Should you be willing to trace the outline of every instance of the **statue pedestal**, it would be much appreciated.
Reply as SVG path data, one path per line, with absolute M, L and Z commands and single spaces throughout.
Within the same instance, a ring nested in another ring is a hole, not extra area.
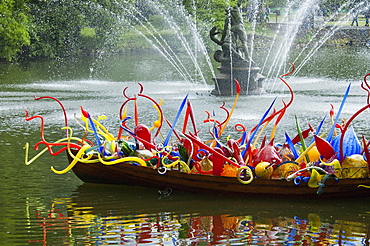
M 228 96 L 236 94 L 235 90 L 236 86 L 234 79 L 238 81 L 241 87 L 241 95 L 254 95 L 258 94 L 265 93 L 264 89 L 262 87 L 262 81 L 266 78 L 258 72 L 261 70 L 259 67 L 232 67 L 234 68 L 222 66 L 217 69 L 221 72 L 216 77 L 212 78 L 215 82 L 215 89 L 210 94 L 221 96 Z

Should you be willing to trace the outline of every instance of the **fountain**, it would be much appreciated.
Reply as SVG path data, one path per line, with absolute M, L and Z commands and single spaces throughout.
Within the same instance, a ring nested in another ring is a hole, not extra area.
M 211 94 L 224 96 L 235 95 L 235 91 L 234 78 L 240 83 L 241 89 L 241 94 L 247 95 L 250 94 L 258 94 L 263 93 L 262 81 L 266 78 L 258 72 L 262 69 L 259 69 L 249 55 L 247 44 L 247 37 L 242 17 L 239 8 L 239 4 L 237 4 L 233 7 L 228 7 L 226 10 L 226 17 L 223 31 L 218 31 L 217 27 L 213 27 L 210 32 L 210 39 L 220 46 L 221 46 L 221 50 L 217 50 L 214 54 L 214 59 L 222 64 L 218 69 L 221 73 L 214 77 L 215 87 Z M 216 38 L 219 34 L 223 34 L 220 39 Z
M 270 22 L 265 25 L 259 25 L 260 20 L 259 16 L 262 10 L 260 3 L 252 0 L 249 6 L 250 10 L 248 17 L 250 35 L 247 35 L 240 10 L 241 6 L 240 1 L 235 5 L 226 7 L 226 12 L 223 29 L 219 27 L 210 28 L 210 23 L 198 24 L 196 16 L 196 4 L 193 3 L 194 13 L 190 13 L 179 3 L 154 0 L 141 1 L 139 5 L 127 5 L 121 6 L 123 14 L 119 20 L 140 35 L 134 39 L 144 38 L 151 48 L 143 48 L 157 50 L 176 71 L 176 77 L 180 77 L 185 81 L 196 84 L 200 82 L 208 86 L 213 79 L 215 88 L 210 88 L 211 95 L 224 96 L 235 95 L 235 87 L 234 78 L 241 84 L 241 95 L 247 95 L 260 94 L 266 91 L 271 92 L 279 90 L 278 77 L 289 69 L 289 62 L 295 63 L 297 69 L 292 77 L 296 76 L 307 63 L 317 52 L 344 24 L 351 16 L 350 12 L 341 12 L 347 8 L 348 3 L 344 3 L 337 11 L 332 11 L 324 23 L 321 17 L 320 26 L 316 23 L 307 25 L 308 16 L 319 16 L 320 6 L 318 0 L 306 0 L 301 4 L 297 5 L 295 0 L 288 4 L 283 10 L 279 10 L 279 22 Z M 255 37 L 257 30 L 262 27 L 272 31 L 275 36 L 264 42 L 265 47 L 258 47 L 259 38 Z M 203 36 L 209 30 L 211 44 L 212 40 L 217 46 L 215 51 Z M 297 38 L 304 38 L 305 33 L 310 33 L 311 40 L 297 44 Z M 296 44 L 303 51 L 297 55 L 290 52 Z M 215 72 L 214 66 L 208 54 L 213 54 L 214 60 L 220 64 Z M 329 24 L 332 19 L 336 19 L 338 24 Z M 149 8 L 150 16 L 145 14 Z M 261 64 L 260 68 L 257 64 Z
M 344 3 L 335 11 L 328 12 L 325 21 L 320 13 L 314 11 L 321 10 L 319 0 L 306 0 L 298 5 L 294 0 L 278 11 L 270 12 L 280 16 L 276 21 L 271 15 L 271 21 L 262 25 L 259 17 L 263 11 L 261 3 L 257 1 L 251 1 L 247 6 L 239 4 L 226 6 L 226 16 L 222 12 L 225 6 L 221 7 L 221 17 L 197 20 L 200 12 L 194 0 L 188 8 L 176 1 L 149 0 L 140 1 L 136 4 L 129 3 L 119 6 L 117 18 L 117 32 L 112 39 L 122 37 L 122 46 L 118 47 L 119 51 L 136 51 L 145 52 L 166 59 L 162 62 L 169 68 L 175 68 L 173 72 L 166 73 L 154 71 L 162 80 L 169 81 L 173 79 L 190 82 L 195 86 L 201 84 L 205 85 L 211 94 L 217 96 L 227 96 L 235 94 L 235 86 L 234 79 L 238 80 L 241 86 L 241 95 L 249 95 L 276 92 L 284 89 L 279 82 L 279 76 L 289 70 L 289 62 L 296 64 L 296 70 L 292 76 L 296 76 L 302 69 L 314 56 L 317 52 L 344 24 L 334 25 L 330 22 L 335 19 L 337 23 L 348 21 L 351 17 L 351 11 L 341 11 L 348 9 L 348 3 Z M 247 20 L 247 35 L 240 10 L 242 6 L 249 9 Z M 320 25 L 316 22 L 312 25 L 307 26 L 307 16 L 313 13 L 316 19 L 320 18 Z M 304 31 L 309 33 L 302 44 L 296 41 L 303 37 Z M 98 72 L 99 68 L 90 68 L 90 76 Z M 211 28 L 218 21 L 222 21 L 221 25 Z M 123 30 L 130 33 L 124 35 L 120 34 Z M 216 66 L 212 60 L 219 62 Z M 298 55 L 293 53 L 302 50 Z M 275 35 L 269 38 L 269 34 Z M 295 46 L 300 49 L 291 48 Z

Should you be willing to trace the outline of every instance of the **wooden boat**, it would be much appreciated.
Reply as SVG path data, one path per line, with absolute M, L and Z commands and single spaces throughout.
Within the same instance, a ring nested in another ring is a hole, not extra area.
M 366 82 L 367 74 L 364 79 L 368 96 L 367 104 L 356 112 L 346 121 L 342 125 L 338 124 L 342 107 L 348 95 L 350 86 L 348 86 L 335 120 L 330 123 L 330 130 L 325 139 L 319 136 L 325 117 L 315 130 L 310 124 L 308 129 L 301 131 L 296 117 L 297 136 L 291 139 L 286 133 L 284 142 L 278 145 L 274 144 L 276 126 L 293 100 L 294 94 L 289 85 L 283 80 L 291 92 L 291 100 L 280 109 L 270 113 L 276 99 L 271 104 L 257 125 L 247 132 L 246 128 L 238 123 L 234 127 L 242 135 L 235 139 L 221 138 L 235 108 L 239 93 L 237 95 L 233 106 L 229 112 L 224 106 L 220 107 L 227 112 L 227 117 L 223 122 L 208 117 L 203 123 L 212 123 L 211 139 L 201 140 L 195 121 L 192 107 L 186 95 L 172 124 L 164 118 L 160 103 L 144 94 L 142 85 L 138 97 L 129 97 L 126 93 L 127 86 L 123 91 L 126 101 L 121 105 L 119 130 L 117 136 L 112 134 L 97 120 L 81 107 L 81 119 L 85 124 L 78 123 L 85 130 L 82 138 L 72 137 L 72 128 L 68 127 L 66 118 L 67 137 L 52 143 L 45 141 L 42 116 L 25 117 L 27 121 L 41 117 L 41 141 L 34 146 L 42 144 L 48 147 L 28 162 L 28 146 L 26 150 L 26 162 L 27 166 L 46 150 L 55 155 L 67 150 L 70 165 L 60 172 L 51 167 L 51 170 L 58 174 L 62 174 L 72 170 L 83 182 L 92 183 L 117 184 L 155 188 L 160 190 L 229 195 L 293 197 L 306 198 L 357 197 L 370 195 L 370 156 L 369 143 L 364 136 L 360 142 L 351 124 L 359 114 L 370 108 L 370 85 Z M 148 100 L 157 109 L 157 117 L 151 128 L 144 124 L 139 124 L 137 98 Z M 259 130 L 261 125 L 267 126 L 275 117 L 276 119 L 268 141 L 266 135 L 259 144 L 257 140 L 264 129 Z M 133 103 L 134 127 L 128 127 L 126 121 L 130 119 L 126 110 L 128 103 Z M 170 128 L 163 142 L 154 141 L 159 134 L 164 123 L 167 123 Z M 182 131 L 174 129 L 183 109 L 185 113 Z M 88 133 L 92 133 L 95 143 L 87 138 Z M 313 136 L 307 148 L 305 142 L 309 136 Z M 52 146 L 61 148 L 56 153 L 52 153 Z M 190 119 L 193 131 L 186 130 Z M 176 135 L 176 140 L 172 141 L 172 135 Z M 336 127 L 340 129 L 338 136 Z
M 327 179 L 323 184 L 322 188 L 311 188 L 304 182 L 297 185 L 292 181 L 288 181 L 285 179 L 266 179 L 256 178 L 249 184 L 243 184 L 235 177 L 231 177 L 197 174 L 190 174 L 174 170 L 167 170 L 165 174 L 160 174 L 157 169 L 131 164 L 133 163 L 121 163 L 113 165 L 106 165 L 99 162 L 95 163 L 82 163 L 78 162 L 72 169 L 78 178 L 87 183 L 113 184 L 156 188 L 160 190 L 170 189 L 173 191 L 180 191 L 196 193 L 208 193 L 223 195 L 256 196 L 281 197 L 312 198 L 328 198 L 355 197 L 370 196 L 370 189 L 362 187 L 361 185 L 370 185 L 370 179 L 363 179 L 359 178 L 353 179 Z M 73 158 L 68 154 L 69 161 L 72 162 Z M 74 154 L 78 153 L 75 150 Z

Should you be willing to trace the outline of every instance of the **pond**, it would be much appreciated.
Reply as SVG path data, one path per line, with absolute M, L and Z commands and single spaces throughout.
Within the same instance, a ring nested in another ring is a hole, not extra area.
M 197 123 L 203 135 L 208 135 L 208 127 L 201 123 L 207 116 L 205 111 L 223 114 L 219 108 L 224 101 L 229 109 L 234 101 L 234 97 L 217 97 L 208 95 L 214 86 L 210 84 L 184 81 L 158 54 L 124 54 L 114 56 L 87 57 L 49 61 L 37 61 L 15 64 L 0 64 L 1 95 L 0 114 L 1 118 L 0 139 L 2 150 L 1 195 L 0 240 L 5 245 L 217 245 L 368 245 L 370 225 L 369 198 L 320 200 L 214 196 L 175 192 L 168 196 L 160 196 L 156 189 L 108 185 L 87 184 L 81 181 L 71 172 L 61 175 L 54 174 L 49 168 L 63 169 L 68 165 L 66 155 L 51 156 L 46 153 L 29 166 L 25 165 L 25 152 L 23 148 L 27 142 L 32 146 L 40 140 L 40 119 L 26 121 L 26 110 L 30 116 L 41 115 L 45 120 L 45 138 L 49 141 L 55 141 L 65 136 L 63 115 L 58 104 L 50 99 L 34 100 L 34 97 L 51 96 L 59 99 L 66 108 L 68 119 L 72 128 L 78 127 L 73 114 L 79 115 L 81 106 L 94 116 L 107 115 L 104 124 L 114 135 L 118 129 L 120 105 L 126 100 L 121 93 L 126 86 L 129 96 L 139 92 L 138 81 L 143 85 L 145 94 L 164 101 L 163 106 L 166 118 L 172 122 L 182 100 L 188 92 L 196 114 Z M 283 119 L 276 134 L 277 141 L 282 141 L 285 131 L 292 135 L 296 133 L 294 114 L 298 117 L 302 128 L 306 128 L 308 122 L 316 126 L 330 110 L 332 104 L 337 112 L 347 87 L 351 85 L 350 94 L 343 110 L 343 118 L 348 118 L 366 104 L 367 94 L 360 86 L 364 76 L 368 73 L 370 59 L 367 49 L 357 48 L 323 49 L 293 78 L 287 80 L 295 92 L 295 100 Z M 276 108 L 289 99 L 289 92 L 280 80 L 266 80 L 265 85 L 268 93 L 240 98 L 229 126 L 242 123 L 249 129 L 257 123 L 276 96 Z M 355 133 L 369 137 L 369 112 L 365 111 L 354 122 Z M 141 122 L 152 122 L 156 112 L 154 108 L 139 106 Z M 29 158 L 35 156 L 43 146 L 38 151 L 30 149 Z M 230 127 L 230 136 L 236 136 Z M 81 130 L 76 130 L 76 135 L 82 134 Z

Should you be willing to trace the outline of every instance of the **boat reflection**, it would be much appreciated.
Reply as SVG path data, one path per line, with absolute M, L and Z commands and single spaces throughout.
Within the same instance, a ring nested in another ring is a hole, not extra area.
M 135 187 L 105 185 L 83 184 L 68 198 L 55 198 L 52 205 L 52 209 L 48 211 L 38 211 L 36 220 L 43 231 L 43 239 L 38 241 L 48 245 L 47 240 L 55 241 L 58 234 L 59 241 L 87 245 L 138 245 L 142 244 L 167 245 L 315 245 L 368 245 L 369 241 L 370 215 L 366 208 L 367 199 L 363 199 L 322 201 L 318 200 L 289 201 L 276 199 L 272 200 L 264 198 L 246 198 L 224 197 L 179 193 L 168 196 L 159 196 L 157 190 Z

